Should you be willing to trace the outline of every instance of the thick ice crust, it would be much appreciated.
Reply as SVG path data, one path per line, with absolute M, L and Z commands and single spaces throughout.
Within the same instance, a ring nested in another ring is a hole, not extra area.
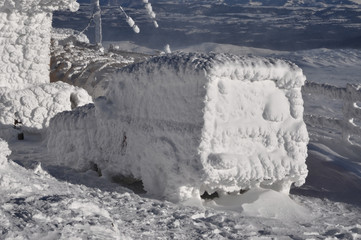
M 59 114 L 50 122 L 49 151 L 57 152 L 59 162 L 66 156 L 64 164 L 81 168 L 88 166 L 90 162 L 96 163 L 104 172 L 113 175 L 118 174 L 142 179 L 145 187 L 148 192 L 176 201 L 189 199 L 205 191 L 236 191 L 249 188 L 258 184 L 266 185 L 279 191 L 287 191 L 291 183 L 302 184 L 307 174 L 306 164 L 308 135 L 303 120 L 303 102 L 301 94 L 301 87 L 305 80 L 301 69 L 291 63 L 279 60 L 253 57 L 241 57 L 223 54 L 202 55 L 198 54 L 177 54 L 158 57 L 119 70 L 112 78 L 105 98 L 97 101 L 95 105 L 73 112 Z M 92 149 L 88 153 L 85 149 Z

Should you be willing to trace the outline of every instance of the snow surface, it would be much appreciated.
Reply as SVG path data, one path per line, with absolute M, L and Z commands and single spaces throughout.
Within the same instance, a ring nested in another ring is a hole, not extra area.
M 10 141 L 9 146 L 12 150 L 12 154 L 9 158 L 15 160 L 19 165 L 10 160 L 5 168 L 0 168 L 0 239 L 172 239 L 305 239 L 359 239 L 361 235 L 360 209 L 354 205 L 315 197 L 308 197 L 304 195 L 292 195 L 291 198 L 284 194 L 269 190 L 255 188 L 241 195 L 229 195 L 218 199 L 204 201 L 204 207 L 188 207 L 154 199 L 142 194 L 138 195 L 116 183 L 110 182 L 93 171 L 79 172 L 71 169 L 48 165 L 54 156 L 47 154 L 40 138 L 35 135 L 23 141 Z M 8 148 L 0 142 L 1 149 L 9 153 Z M 5 154 L 1 150 L 0 154 L 1 160 Z
M 197 54 L 180 54 L 156 57 L 146 62 L 129 66 L 118 71 L 112 78 L 105 98 L 98 99 L 95 104 L 78 109 L 74 112 L 61 113 L 51 120 L 48 139 L 48 150 L 57 156 L 58 163 L 78 169 L 89 169 L 94 162 L 103 173 L 110 176 L 121 175 L 143 180 L 145 190 L 151 194 L 175 201 L 183 201 L 193 198 L 198 198 L 204 192 L 233 192 L 242 189 L 246 190 L 259 184 L 287 193 L 293 182 L 298 186 L 304 183 L 307 172 L 305 161 L 307 154 L 308 135 L 303 120 L 303 103 L 301 93 L 301 87 L 305 80 L 302 70 L 295 65 L 281 60 L 220 54 L 201 55 Z

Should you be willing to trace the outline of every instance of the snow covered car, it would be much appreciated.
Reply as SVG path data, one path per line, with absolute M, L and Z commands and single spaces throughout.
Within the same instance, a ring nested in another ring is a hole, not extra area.
M 72 112 L 66 112 L 59 114 L 51 120 L 48 139 L 48 150 L 57 156 L 58 163 L 84 170 L 92 164 L 96 164 L 103 174 L 111 176 L 119 175 L 142 180 L 146 191 L 151 194 L 174 201 L 184 201 L 194 198 L 199 198 L 205 192 L 237 192 L 257 186 L 267 187 L 279 191 L 288 192 L 292 183 L 302 186 L 308 173 L 306 165 L 308 135 L 303 118 L 303 104 L 301 88 L 305 80 L 302 70 L 292 63 L 281 60 L 255 57 L 244 57 L 225 54 L 187 54 L 179 54 L 161 56 L 120 69 L 112 75 L 106 95 L 96 100 L 94 105 L 88 105 Z

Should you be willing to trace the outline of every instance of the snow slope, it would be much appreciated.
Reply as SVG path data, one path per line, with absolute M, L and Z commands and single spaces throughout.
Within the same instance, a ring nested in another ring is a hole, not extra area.
M 204 192 L 230 192 L 249 189 L 260 183 L 278 191 L 288 192 L 291 184 L 302 185 L 307 175 L 306 164 L 308 135 L 302 118 L 303 110 L 303 103 L 300 90 L 305 78 L 297 66 L 280 60 L 219 54 L 202 55 L 196 54 L 179 54 L 153 58 L 146 62 L 129 66 L 118 71 L 112 78 L 105 98 L 99 99 L 94 106 L 89 105 L 73 112 L 61 113 L 51 120 L 48 139 L 48 150 L 55 154 L 59 163 L 79 169 L 89 169 L 93 163 L 105 174 L 112 176 L 120 174 L 143 180 L 144 187 L 149 193 L 175 201 L 182 201 L 192 198 L 198 198 Z

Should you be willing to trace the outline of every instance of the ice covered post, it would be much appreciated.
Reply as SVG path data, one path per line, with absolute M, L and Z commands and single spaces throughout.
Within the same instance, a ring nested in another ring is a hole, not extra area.
M 0 125 L 11 126 L 16 119 L 23 123 L 24 128 L 38 129 L 42 129 L 46 127 L 50 119 L 56 114 L 66 110 L 70 110 L 72 105 L 77 105 L 85 99 L 85 103 L 92 101 L 88 94 L 83 90 L 64 83 L 50 83 L 49 69 L 50 61 L 50 51 L 52 20 L 52 12 L 56 10 L 62 10 L 69 9 L 74 12 L 79 8 L 79 4 L 74 0 L 0 0 L 0 117 Z M 5 134 L 0 130 L 0 137 Z
M 95 40 L 96 44 L 101 44 L 102 42 L 102 29 L 101 12 L 99 0 L 91 0 L 91 4 L 93 11 L 93 17 L 95 25 Z
M 6 87 L 12 89 L 17 89 L 25 87 L 49 82 L 50 42 L 51 34 L 52 12 L 56 10 L 62 10 L 69 9 L 75 12 L 80 5 L 74 0 L 54 0 L 50 1 L 30 0 L 0 0 L 0 88 Z

